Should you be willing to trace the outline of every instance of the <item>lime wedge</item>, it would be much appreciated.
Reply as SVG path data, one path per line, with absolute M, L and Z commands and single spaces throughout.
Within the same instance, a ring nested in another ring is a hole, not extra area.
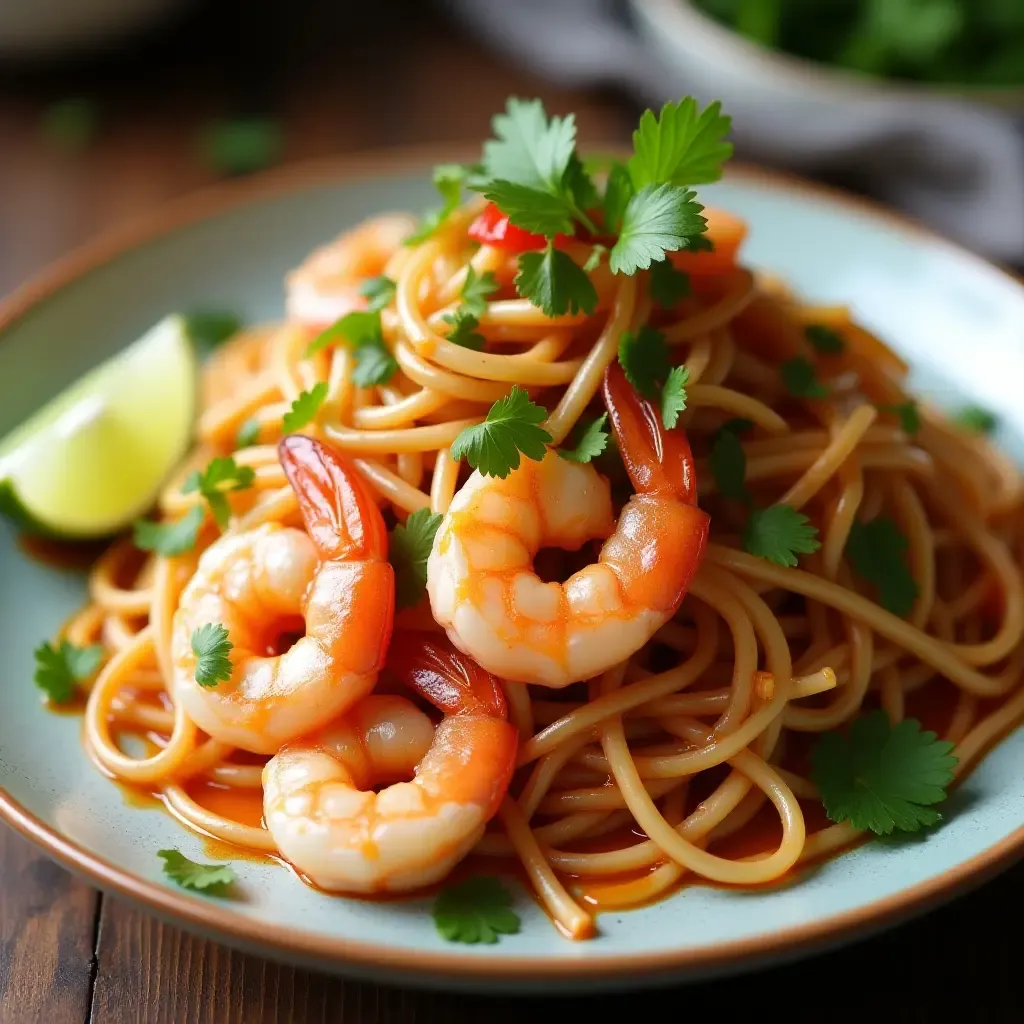
M 116 532 L 150 507 L 171 470 L 186 452 L 193 429 L 196 399 L 196 360 L 183 318 L 174 315 L 161 321 L 130 347 L 88 373 L 0 442 L 0 509 L 26 528 L 68 538 L 94 538 Z

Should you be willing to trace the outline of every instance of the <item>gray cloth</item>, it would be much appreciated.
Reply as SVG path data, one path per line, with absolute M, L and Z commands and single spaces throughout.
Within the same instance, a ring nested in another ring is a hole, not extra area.
M 829 119 L 826 103 L 816 119 L 799 120 L 782 111 L 774 122 L 765 106 L 730 104 L 738 156 L 812 175 L 822 173 L 856 182 L 866 191 L 993 258 L 1024 263 L 1024 137 L 1012 116 L 985 107 L 939 98 L 909 102 L 885 94 L 880 100 L 861 104 L 855 113 Z M 705 102 L 716 97 L 705 95 L 700 76 L 675 62 L 670 69 L 630 24 L 627 3 L 610 0 L 447 0 L 447 7 L 478 36 L 542 76 L 567 87 L 621 86 L 648 105 L 679 97 L 679 85 Z

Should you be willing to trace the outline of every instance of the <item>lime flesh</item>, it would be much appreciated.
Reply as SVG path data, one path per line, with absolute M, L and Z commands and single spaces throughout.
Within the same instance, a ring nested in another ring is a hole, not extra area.
M 184 455 L 191 439 L 196 403 L 196 358 L 181 317 L 166 317 L 130 347 L 88 373 L 0 442 L 0 506 L 25 525 L 67 538 L 103 537 L 119 530 L 151 506 L 167 476 Z

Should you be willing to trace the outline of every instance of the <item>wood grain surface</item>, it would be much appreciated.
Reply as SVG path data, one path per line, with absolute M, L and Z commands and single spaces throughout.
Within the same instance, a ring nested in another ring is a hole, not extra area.
M 463 36 L 428 5 L 411 0 L 363 5 L 214 0 L 146 40 L 99 58 L 41 69 L 0 67 L 0 295 L 82 241 L 214 178 L 197 151 L 197 135 L 211 118 L 267 112 L 283 125 L 285 162 L 403 143 L 478 141 L 508 94 L 541 95 L 554 110 L 576 110 L 583 139 L 625 141 L 636 112 L 620 97 L 565 91 L 512 67 Z M 1024 866 L 958 902 L 886 935 L 801 963 L 736 979 L 626 996 L 523 1001 L 407 991 L 334 978 L 269 962 L 193 937 L 117 900 L 101 896 L 0 826 L 0 1023 L 5 1024 L 302 1024 L 425 1024 L 535 1020 L 685 1020 L 696 1014 L 727 1020 L 756 1019 L 784 1008 L 787 1021 L 886 1019 L 940 1021 L 951 1017 L 955 1000 L 969 1000 L 959 1018 L 973 1022 L 1021 1020 L 1018 963 L 1024 945 L 1012 921 L 1024 902 Z M 99 115 L 98 137 L 85 151 L 68 155 L 45 144 L 39 133 L 40 114 L 50 102 L 74 94 L 94 98 Z

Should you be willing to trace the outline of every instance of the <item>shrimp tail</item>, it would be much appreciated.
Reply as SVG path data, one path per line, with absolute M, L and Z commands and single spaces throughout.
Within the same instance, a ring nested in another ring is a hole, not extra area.
M 383 561 L 387 559 L 387 530 L 379 510 L 354 465 L 327 445 L 304 435 L 289 435 L 280 440 L 278 448 L 280 462 L 295 493 L 308 532 L 322 560 L 368 560 Z
M 620 365 L 614 361 L 606 371 L 603 386 L 603 396 L 626 470 L 637 494 L 672 494 L 686 504 L 696 505 L 696 482 L 693 457 L 686 435 L 681 429 L 667 430 L 663 428 L 659 411 L 648 401 L 640 396 L 628 381 Z
M 391 645 L 386 666 L 399 681 L 449 716 L 482 715 L 505 719 L 507 712 L 505 697 L 498 679 L 456 648 L 443 635 L 422 631 L 408 630 L 399 634 Z

